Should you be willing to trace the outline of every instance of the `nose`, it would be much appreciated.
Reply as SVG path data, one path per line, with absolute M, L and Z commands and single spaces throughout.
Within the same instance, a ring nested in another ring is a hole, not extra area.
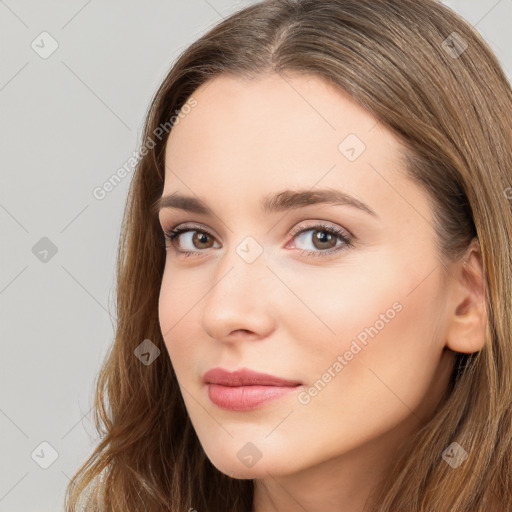
M 232 342 L 242 339 L 251 339 L 255 340 L 267 337 L 275 328 L 275 314 L 277 310 L 275 299 L 276 284 L 275 277 L 266 265 L 266 261 L 263 253 L 254 261 L 249 263 L 239 256 L 233 247 L 218 261 L 212 274 L 212 278 L 209 284 L 209 289 L 202 302 L 203 309 L 201 319 L 203 329 L 210 337 L 223 342 Z

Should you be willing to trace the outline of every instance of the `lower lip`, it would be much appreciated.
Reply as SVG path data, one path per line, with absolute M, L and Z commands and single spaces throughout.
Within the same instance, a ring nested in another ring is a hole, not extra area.
M 261 386 L 257 385 L 243 386 L 227 386 L 211 383 L 207 385 L 208 391 L 208 395 L 211 401 L 220 408 L 232 411 L 248 411 L 256 408 L 271 401 L 279 398 L 297 389 L 298 386 L 289 387 L 283 386 Z

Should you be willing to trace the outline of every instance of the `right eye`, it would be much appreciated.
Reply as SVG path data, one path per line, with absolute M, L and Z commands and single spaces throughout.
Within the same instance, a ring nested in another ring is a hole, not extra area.
M 183 227 L 174 228 L 168 231 L 164 231 L 164 238 L 170 242 L 171 246 L 166 246 L 166 248 L 172 247 L 176 253 L 186 256 L 198 255 L 202 250 L 211 248 L 215 238 L 207 231 L 202 228 L 200 229 L 195 226 L 181 226 Z M 189 247 L 184 249 L 180 247 L 182 242 Z

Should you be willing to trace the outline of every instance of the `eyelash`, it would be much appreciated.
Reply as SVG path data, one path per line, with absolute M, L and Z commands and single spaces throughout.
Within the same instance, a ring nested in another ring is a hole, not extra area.
M 314 251 L 303 249 L 301 253 L 317 257 L 327 256 L 353 246 L 351 237 L 346 236 L 344 232 L 337 228 L 324 224 L 316 224 L 318 225 L 308 226 L 300 225 L 289 234 L 294 238 L 298 235 L 308 231 L 325 231 L 338 237 L 344 243 L 324 251 L 320 250 Z M 174 242 L 179 235 L 191 231 L 196 231 L 205 234 L 210 237 L 214 238 L 208 231 L 196 226 L 184 226 L 172 229 L 169 231 L 164 231 L 163 248 L 173 248 L 175 252 L 184 257 L 199 256 L 202 251 L 190 251 L 177 249 Z M 171 246 L 166 246 L 166 239 L 170 242 Z

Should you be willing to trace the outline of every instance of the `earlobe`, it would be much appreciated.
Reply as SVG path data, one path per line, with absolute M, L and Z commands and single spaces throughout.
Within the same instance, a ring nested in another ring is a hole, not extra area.
M 450 288 L 453 299 L 447 304 L 450 308 L 449 315 L 449 321 L 446 346 L 454 352 L 467 353 L 473 353 L 482 349 L 485 344 L 487 317 L 487 310 L 485 302 L 486 295 L 485 291 L 485 277 L 480 246 L 475 237 L 468 247 L 465 256 L 453 265 L 450 281 Z

